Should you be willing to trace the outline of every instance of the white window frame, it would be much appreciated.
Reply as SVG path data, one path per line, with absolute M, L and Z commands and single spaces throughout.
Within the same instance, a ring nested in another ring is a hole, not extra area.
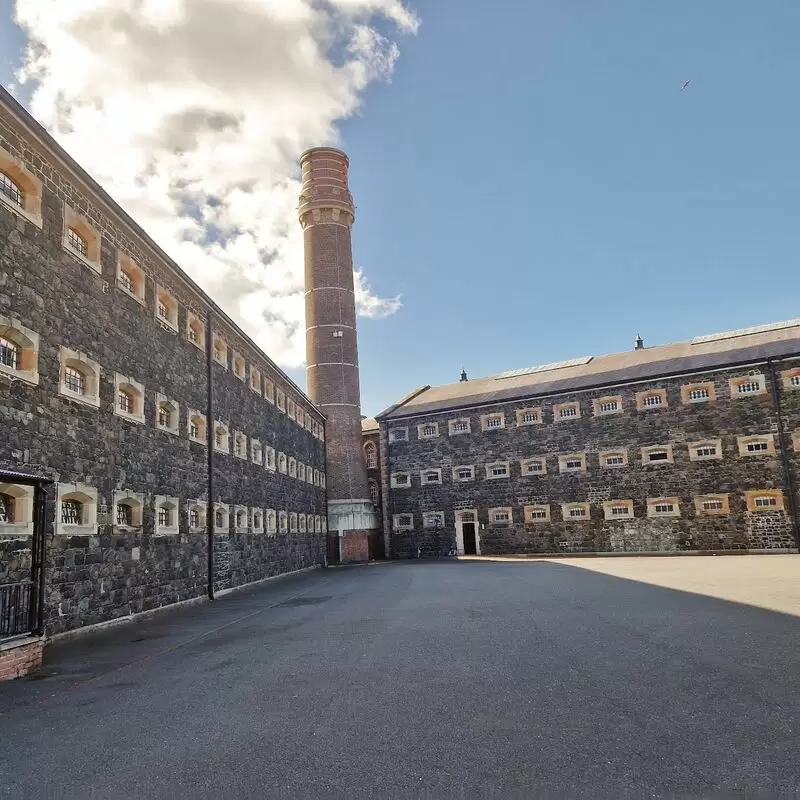
M 420 482 L 422 486 L 429 485 L 442 485 L 442 468 L 433 468 L 420 471 Z M 433 474 L 437 475 L 434 480 L 429 480 L 429 476 Z
M 205 352 L 206 346 L 206 329 L 205 324 L 199 316 L 190 311 L 187 311 L 186 324 L 186 340 L 191 344 L 203 352 Z M 197 341 L 192 339 L 192 330 L 196 328 Z
M 506 480 L 511 477 L 510 462 L 508 461 L 496 461 L 485 464 L 485 468 L 486 480 Z M 493 474 L 494 470 L 501 468 L 501 467 L 505 469 L 505 474 Z
M 268 535 L 274 536 L 278 531 L 278 516 L 275 509 L 268 508 L 266 509 L 265 524 L 265 530 Z
M 429 511 L 427 512 L 422 512 L 422 528 L 445 528 L 445 513 L 442 511 Z
M 506 425 L 505 412 L 493 412 L 487 414 L 481 415 L 481 428 L 482 432 L 492 432 L 505 429 Z
M 378 458 L 378 449 L 376 443 L 373 441 L 367 441 L 363 447 L 367 469 L 377 469 L 379 465 Z
M 5 338 L 17 347 L 18 353 L 17 366 L 13 367 L 0 363 L 0 373 L 14 379 L 33 385 L 38 385 L 39 381 L 38 363 L 39 351 L 39 335 L 20 323 L 17 319 L 0 314 L 0 337 Z
M 472 465 L 460 465 L 452 468 L 452 481 L 455 483 L 464 483 L 476 480 L 475 479 L 475 467 Z M 462 478 L 458 476 L 458 471 L 468 470 L 470 473 L 470 477 L 466 478 Z
M 524 477 L 538 476 L 547 474 L 547 462 L 546 457 L 541 456 L 539 457 L 531 457 L 520 461 L 521 476 Z M 538 464 L 542 468 L 539 470 L 529 471 L 528 467 L 533 464 Z
M 605 501 L 602 503 L 604 514 L 604 519 L 610 521 L 630 519 L 635 517 L 633 501 L 629 499 L 619 499 L 615 500 Z M 613 510 L 625 507 L 625 512 L 621 514 L 615 514 Z
M 468 416 L 447 421 L 448 423 L 448 432 L 450 436 L 467 435 L 471 433 L 471 420 Z M 465 426 L 465 430 L 458 430 L 457 426 Z
M 71 400 L 96 408 L 100 406 L 99 386 L 101 375 L 101 369 L 99 363 L 91 359 L 84 353 L 61 346 L 60 357 L 59 394 Z M 67 367 L 79 370 L 84 378 L 86 390 L 83 394 L 76 393 L 67 388 L 64 378 L 64 372 Z
M 681 515 L 680 499 L 676 497 L 662 497 L 658 498 L 647 498 L 647 518 L 679 518 Z M 659 506 L 672 506 L 672 511 L 659 510 Z
M 390 487 L 396 489 L 406 489 L 411 488 L 412 483 L 411 472 L 404 471 L 390 472 Z M 406 483 L 398 483 L 398 479 L 403 475 L 406 479 Z
M 207 446 L 207 421 L 206 416 L 197 410 L 193 409 L 187 409 L 187 434 L 190 441 Z M 191 429 L 192 423 L 194 418 L 198 418 L 202 423 L 202 435 L 199 437 L 192 436 Z

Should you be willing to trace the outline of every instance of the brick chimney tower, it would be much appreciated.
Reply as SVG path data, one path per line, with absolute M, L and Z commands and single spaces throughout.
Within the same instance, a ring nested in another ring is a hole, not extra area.
M 319 147 L 307 151 L 301 156 L 302 184 L 299 208 L 300 223 L 304 231 L 307 376 L 308 395 L 327 416 L 326 432 L 329 558 L 338 558 L 343 563 L 369 560 L 369 539 L 378 535 L 379 519 L 370 497 L 362 439 L 351 229 L 354 219 L 354 207 L 348 184 L 349 157 L 338 149 Z

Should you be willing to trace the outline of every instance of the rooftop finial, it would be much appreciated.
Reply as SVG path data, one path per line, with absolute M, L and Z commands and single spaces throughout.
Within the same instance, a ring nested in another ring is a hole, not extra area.
M 468 381 L 468 377 L 465 369 L 462 366 L 462 370 L 460 376 L 460 382 L 464 382 Z
M 637 336 L 635 340 L 635 350 L 640 350 L 644 349 L 644 341 L 641 336 L 641 335 L 637 333 Z

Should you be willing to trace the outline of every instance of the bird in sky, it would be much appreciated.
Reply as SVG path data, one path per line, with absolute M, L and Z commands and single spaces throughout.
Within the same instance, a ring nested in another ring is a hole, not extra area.
M 690 80 L 686 80 L 688 81 L 685 81 L 681 88 L 681 90 L 685 90 L 689 85 L 691 81 Z

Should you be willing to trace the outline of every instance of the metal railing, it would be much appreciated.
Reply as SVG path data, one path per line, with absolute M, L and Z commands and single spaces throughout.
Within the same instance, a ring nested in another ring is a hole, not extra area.
M 0 585 L 0 640 L 30 633 L 32 629 L 34 596 L 34 582 L 29 580 L 11 584 Z

